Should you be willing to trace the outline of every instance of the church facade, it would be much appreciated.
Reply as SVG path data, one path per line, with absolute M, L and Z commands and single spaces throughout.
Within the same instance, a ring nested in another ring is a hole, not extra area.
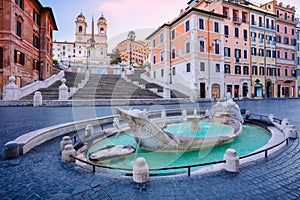
M 87 29 L 88 25 L 88 22 L 85 16 L 81 13 L 77 17 L 75 23 L 76 27 L 75 38 L 75 42 L 68 42 L 54 41 L 53 46 L 53 59 L 66 65 L 73 65 L 77 64 L 80 65 L 82 64 L 92 66 L 98 66 L 109 65 L 109 58 L 107 55 L 107 21 L 103 15 L 98 19 L 95 27 L 94 19 L 92 19 L 92 32 L 88 33 Z

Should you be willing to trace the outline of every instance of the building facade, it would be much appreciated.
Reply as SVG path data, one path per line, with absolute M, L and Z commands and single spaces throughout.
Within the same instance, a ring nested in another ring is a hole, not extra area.
M 203 10 L 193 7 L 189 7 L 184 11 L 173 21 L 165 24 L 158 29 L 147 38 L 150 42 L 151 52 L 150 61 L 151 59 L 151 78 L 159 82 L 169 85 L 182 91 L 187 91 L 197 98 L 219 98 L 224 96 L 224 73 L 223 69 L 224 61 L 224 55 L 223 51 L 224 45 L 224 35 L 223 31 L 224 23 L 224 16 L 219 14 Z
M 15 76 L 16 80 L 16 84 L 20 87 L 27 85 L 37 80 L 43 80 L 51 76 L 52 72 L 52 51 L 53 31 L 58 30 L 56 24 L 52 9 L 47 7 L 43 7 L 38 0 L 3 0 L 0 11 L 0 90 L 0 94 L 4 93 L 5 87 L 9 82 L 9 76 Z
M 107 28 L 108 26 L 107 21 L 103 15 L 98 19 L 97 24 L 97 32 L 95 29 L 94 18 L 91 24 L 92 29 L 91 33 L 87 33 L 88 22 L 84 15 L 81 12 L 77 17 L 75 23 L 76 27 L 75 38 L 75 42 L 70 42 L 54 41 L 53 46 L 53 59 L 57 60 L 65 64 L 72 63 L 82 64 L 99 65 L 109 65 L 109 58 L 107 54 Z
M 297 75 L 297 97 L 300 97 L 300 27 L 299 18 L 298 20 L 297 18 L 298 22 L 296 30 L 297 43 L 296 48 L 297 57 L 296 61 Z
M 165 24 L 148 37 L 151 47 L 152 78 L 165 83 L 183 85 L 189 90 L 196 91 L 196 96 L 202 98 L 224 97 L 226 92 L 231 92 L 234 98 L 270 98 L 293 97 L 297 96 L 296 81 L 296 30 L 295 7 L 285 6 L 275 0 L 263 5 L 256 5 L 250 2 L 239 0 L 230 1 L 226 0 L 190 0 L 186 9 L 181 11 L 180 15 L 172 22 Z M 224 17 L 216 22 L 222 25 L 218 36 L 214 35 L 215 24 L 214 20 L 220 16 Z M 218 53 L 213 52 L 213 48 L 216 44 L 223 49 Z M 220 72 L 215 71 L 214 65 L 220 66 Z M 190 65 L 195 68 L 195 73 L 190 72 Z M 219 83 L 221 89 L 215 89 Z M 184 30 L 187 25 L 189 31 Z
M 130 57 L 131 59 L 131 63 L 134 65 L 139 65 L 137 66 L 145 65 L 149 60 L 149 52 L 150 50 L 148 41 L 144 41 L 138 40 L 138 41 L 127 39 L 118 44 L 116 47 L 116 49 L 120 54 L 121 59 L 128 63 L 129 65 L 130 61 Z
M 219 14 L 223 14 L 225 16 L 224 23 L 224 67 L 224 72 L 225 92 L 229 92 L 232 93 L 233 97 L 241 99 L 244 98 L 250 98 L 251 92 L 250 62 L 250 50 L 249 14 L 249 10 L 241 5 L 227 1 L 212 1 L 208 6 L 206 1 L 203 1 L 198 4 L 195 4 L 197 8 L 208 10 Z

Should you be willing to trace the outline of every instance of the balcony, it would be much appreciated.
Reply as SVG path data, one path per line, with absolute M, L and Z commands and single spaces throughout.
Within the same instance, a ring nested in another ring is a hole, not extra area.
M 282 81 L 286 83 L 288 83 L 296 81 L 296 77 L 290 76 L 278 76 L 277 79 L 278 81 Z
M 242 19 L 237 17 L 233 17 L 233 19 L 232 19 L 234 23 L 234 24 L 238 24 L 238 25 L 242 24 Z

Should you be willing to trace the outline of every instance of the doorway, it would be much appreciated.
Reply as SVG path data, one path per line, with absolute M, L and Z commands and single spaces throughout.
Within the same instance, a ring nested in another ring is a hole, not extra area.
M 206 98 L 205 91 L 205 86 L 206 88 L 205 83 L 200 83 L 200 98 Z

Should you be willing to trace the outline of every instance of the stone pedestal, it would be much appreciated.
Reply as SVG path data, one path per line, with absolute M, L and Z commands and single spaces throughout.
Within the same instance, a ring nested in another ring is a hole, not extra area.
M 94 129 L 92 125 L 90 124 L 88 124 L 85 129 L 85 138 L 92 137 L 94 134 Z
M 33 101 L 33 106 L 35 107 L 42 106 L 42 95 L 40 91 L 36 91 L 34 94 Z
M 64 78 L 61 80 L 62 84 L 59 88 L 59 100 L 63 101 L 68 100 L 68 87 L 65 85 L 66 79 Z
M 171 97 L 170 88 L 168 87 L 164 87 L 163 90 L 163 98 L 166 99 L 170 99 Z
M 9 79 L 10 83 L 9 84 L 5 86 L 5 94 L 3 98 L 3 100 L 19 100 L 20 94 L 20 88 L 15 84 L 15 80 L 16 80 L 14 76 L 10 76 Z
M 227 149 L 225 154 L 224 155 L 224 160 L 227 162 L 224 164 L 224 168 L 226 171 L 233 172 L 238 172 L 239 170 L 239 157 L 237 155 L 235 150 L 233 149 Z
M 75 162 L 75 159 L 71 157 L 71 155 L 75 157 L 76 156 L 76 152 L 75 149 L 74 149 L 72 144 L 67 144 L 66 146 L 65 144 L 64 150 L 62 152 L 62 158 L 61 156 L 62 162 Z
M 19 145 L 16 143 L 12 143 L 5 145 L 2 151 L 2 155 L 3 159 L 13 159 L 18 157 L 19 155 Z
M 137 158 L 135 163 L 133 167 L 133 181 L 137 183 L 145 183 L 149 181 L 149 168 L 147 163 L 145 159 L 146 158 L 140 157 L 138 158 Z
M 191 121 L 191 130 L 195 131 L 199 131 L 200 129 L 199 124 L 199 120 L 197 119 L 191 119 L 188 121 Z
M 64 150 L 66 145 L 71 144 L 72 144 L 72 141 L 70 137 L 68 136 L 64 136 L 61 142 L 60 143 L 60 150 L 63 151 Z

